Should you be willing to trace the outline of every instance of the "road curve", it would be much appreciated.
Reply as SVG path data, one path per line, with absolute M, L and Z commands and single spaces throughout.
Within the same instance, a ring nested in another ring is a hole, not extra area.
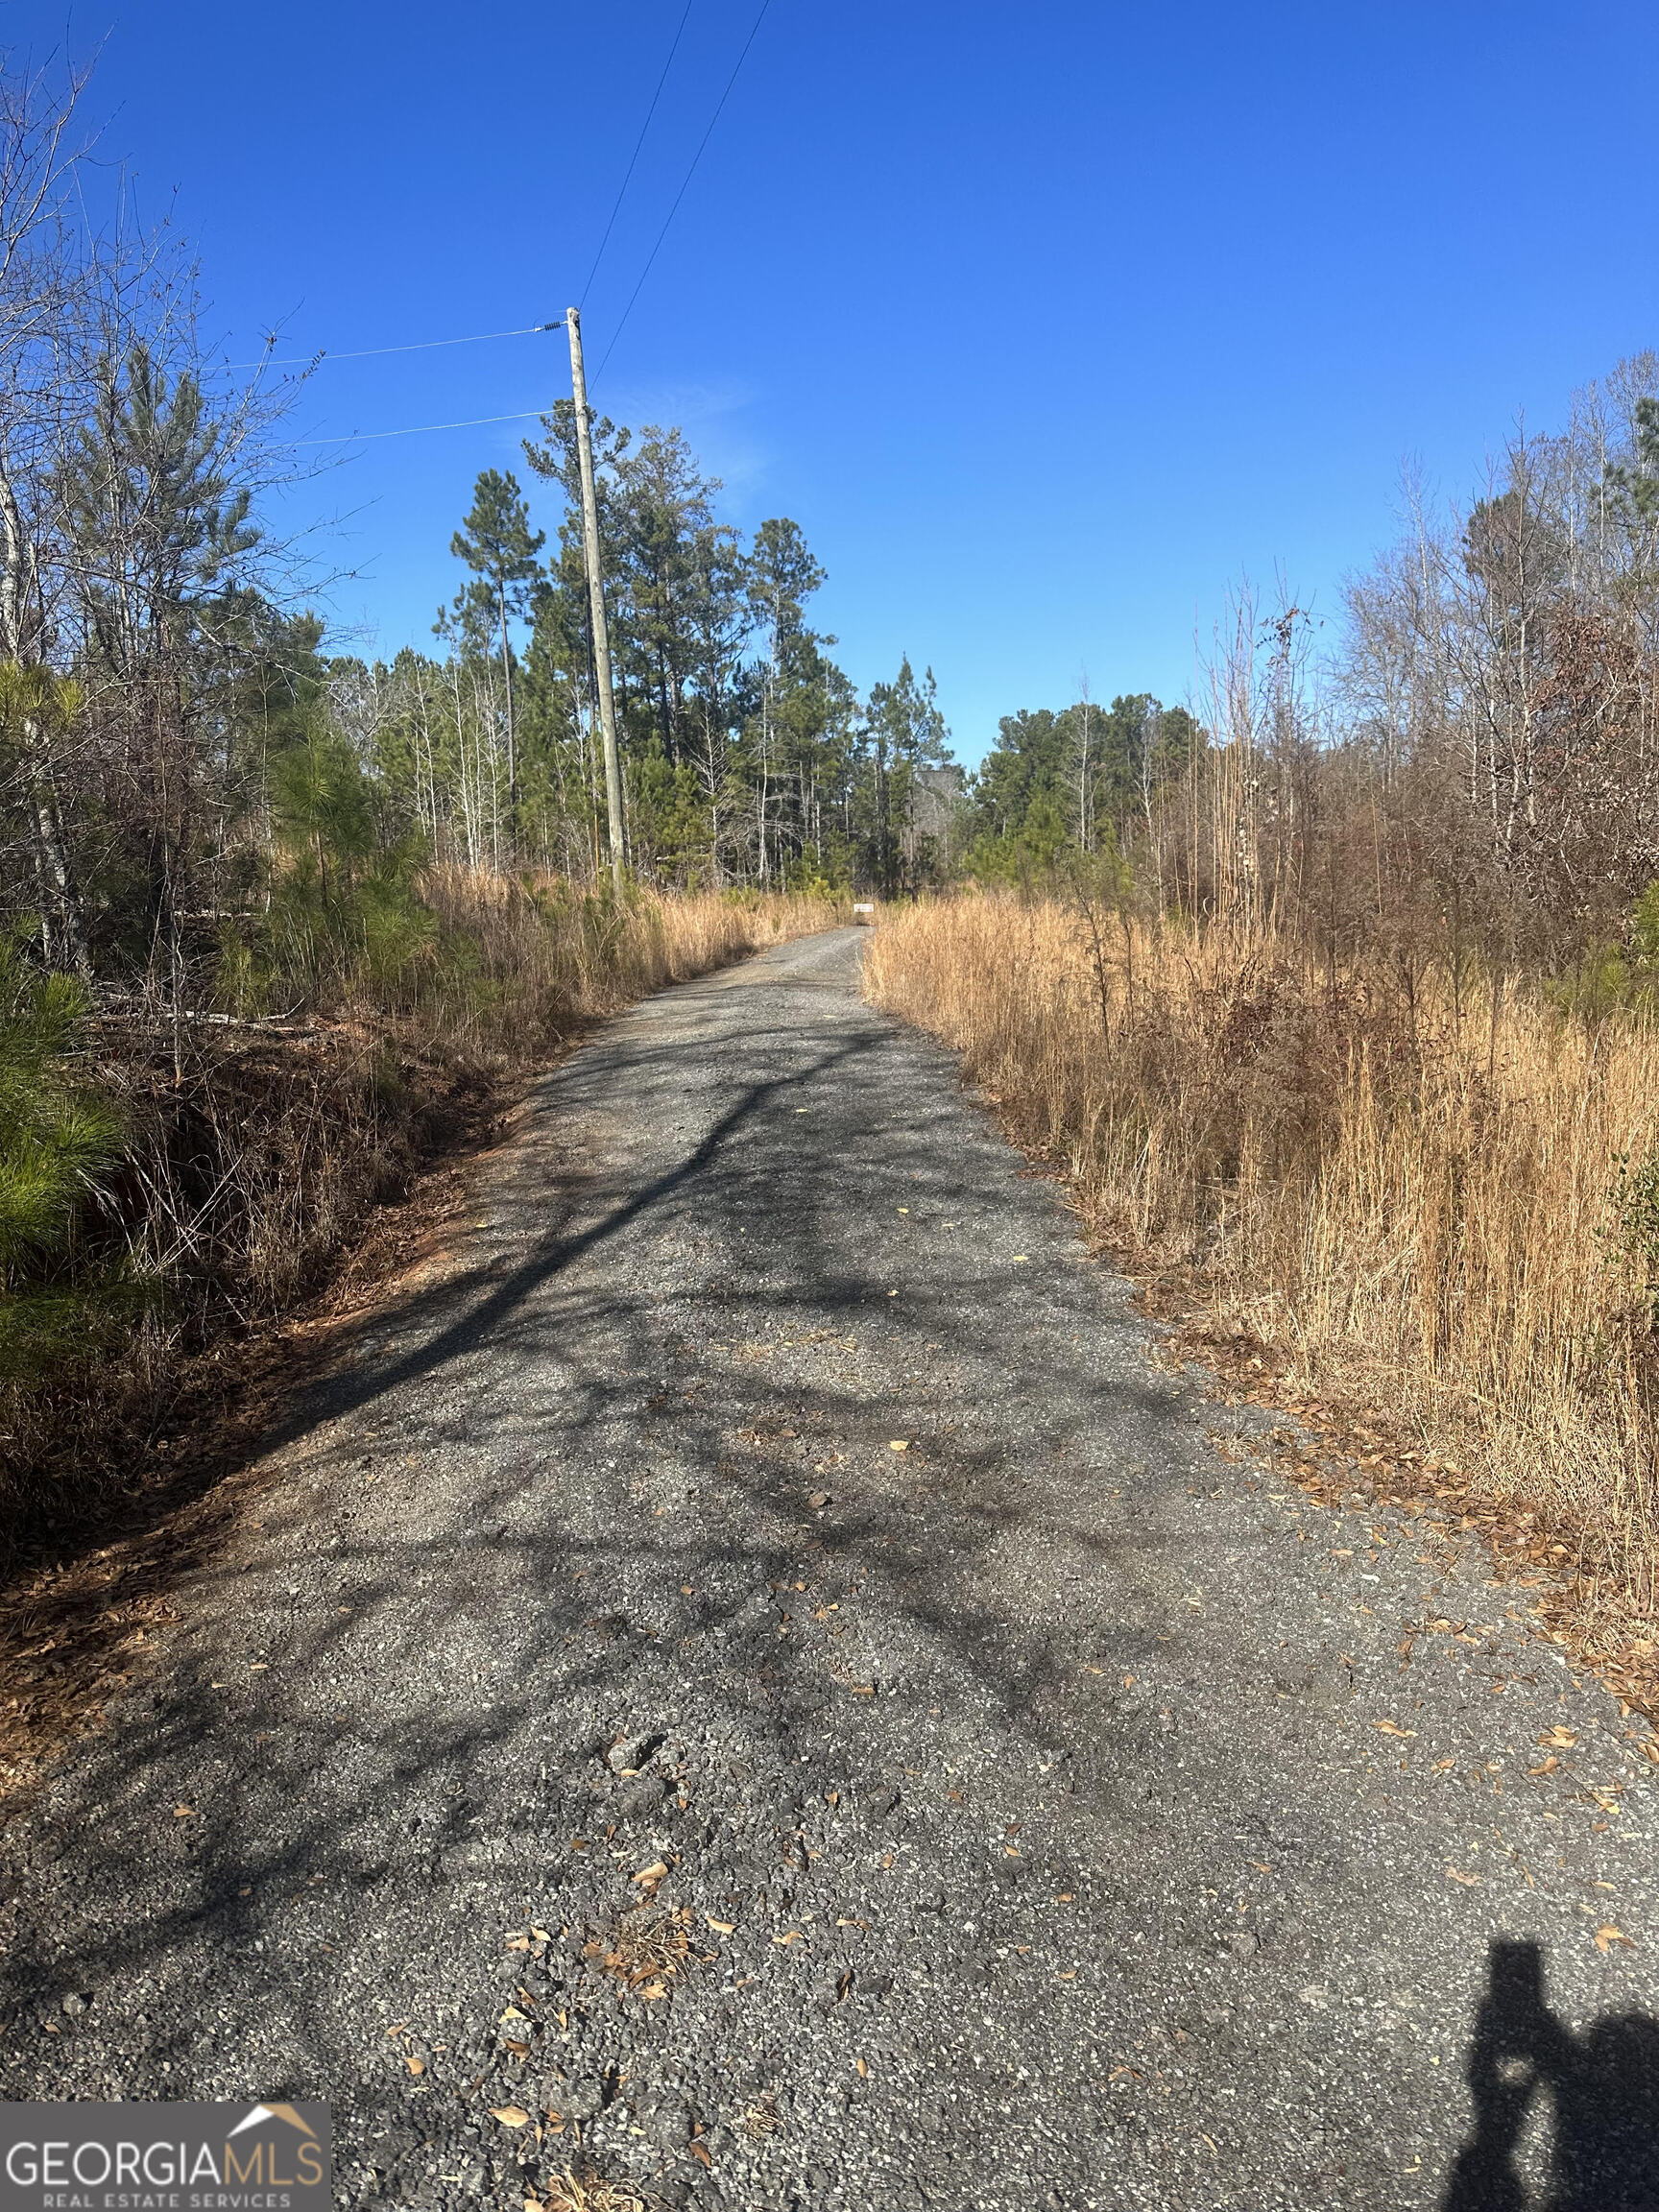
M 1030 2207 L 1490 2207 L 1544 2201 L 1577 2212 L 1659 2203 L 1653 1769 L 1616 1703 L 1527 1632 L 1523 1598 L 1392 1515 L 1333 1516 L 1214 1445 L 1235 1422 L 1157 1361 L 1121 1282 L 1087 1256 L 1054 1186 L 1024 1173 L 945 1054 L 860 1001 L 855 932 L 800 942 L 638 1006 L 540 1084 L 517 1138 L 478 1168 L 473 1221 L 423 1286 L 368 1325 L 334 1381 L 296 1408 L 225 1549 L 184 1581 L 158 1654 L 0 1843 L 0 2083 L 7 2097 L 324 2097 L 332 2104 L 342 2204 L 520 2207 L 567 2164 L 709 2208 L 1030 2212 Z

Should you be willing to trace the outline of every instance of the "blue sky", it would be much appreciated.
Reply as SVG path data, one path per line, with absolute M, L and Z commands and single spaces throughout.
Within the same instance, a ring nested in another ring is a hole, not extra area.
M 974 760 L 1011 709 L 1142 687 L 1178 700 L 1229 583 L 1283 567 L 1300 597 L 1334 614 L 1341 578 L 1388 538 L 1404 458 L 1460 493 L 1515 418 L 1553 425 L 1574 387 L 1659 338 L 1659 174 L 1652 125 L 1659 14 L 1651 6 L 1404 0 L 1264 6 L 772 0 L 743 72 L 594 397 L 618 420 L 683 423 L 738 523 L 794 515 L 830 574 L 817 613 L 859 684 L 891 674 L 902 653 L 933 666 L 960 756 Z M 237 351 L 279 323 L 289 350 L 366 348 L 536 323 L 578 298 L 685 0 L 609 5 L 292 0 L 261 10 L 191 0 L 81 0 L 68 43 L 102 55 L 88 101 L 152 215 L 168 210 L 201 249 L 210 331 Z M 327 611 L 364 645 L 427 642 L 434 609 L 458 582 L 446 546 L 480 467 L 518 466 L 518 423 L 373 443 L 297 495 L 305 514 L 345 517 L 322 556 L 347 569 Z M 531 409 L 569 390 L 563 334 L 325 366 L 306 390 L 293 429 L 320 437 Z M 759 3 L 698 0 L 584 318 L 590 369 L 599 361 Z M 11 0 L 4 36 L 38 58 L 63 42 L 63 11 Z

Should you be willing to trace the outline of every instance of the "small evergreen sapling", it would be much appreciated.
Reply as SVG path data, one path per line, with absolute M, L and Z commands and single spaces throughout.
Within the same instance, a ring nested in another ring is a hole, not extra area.
M 15 940 L 0 941 L 0 1379 L 16 1379 L 72 1342 L 86 1313 L 86 1298 L 68 1286 L 63 1276 L 80 1207 L 98 1188 L 120 1150 L 121 1128 L 112 1109 L 72 1079 L 71 1048 L 75 1024 L 86 1010 L 85 989 L 74 976 L 32 972 Z

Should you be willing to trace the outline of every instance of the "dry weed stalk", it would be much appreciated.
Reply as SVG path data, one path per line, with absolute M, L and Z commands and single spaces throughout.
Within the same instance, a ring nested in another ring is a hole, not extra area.
M 715 893 L 665 893 L 637 887 L 623 904 L 587 895 L 559 878 L 529 873 L 512 878 L 446 864 L 429 869 L 421 881 L 421 901 L 450 928 L 477 947 L 482 975 L 446 976 L 436 962 L 429 975 L 413 977 L 421 1025 L 437 1022 L 446 1040 L 499 1049 L 507 1039 L 538 1041 L 573 1023 L 613 1013 L 666 984 L 694 977 L 757 950 L 822 928 L 846 915 L 837 902 L 779 894 L 740 898 Z
M 955 1046 L 1020 1142 L 1065 1170 L 1092 1225 L 1220 1334 L 1266 1352 L 1282 1396 L 1337 1396 L 1393 1421 L 1496 1501 L 1538 1515 L 1533 1554 L 1571 1580 L 1583 1634 L 1651 1661 L 1659 1608 L 1659 1370 L 1650 1259 L 1619 1224 L 1618 1163 L 1647 1158 L 1659 1124 L 1659 1034 L 1634 1018 L 1585 1024 L 1513 983 L 1498 994 L 1460 977 L 1455 998 L 1415 978 L 1408 998 L 1384 972 L 1336 966 L 1265 926 L 1128 925 L 1103 947 L 1070 908 L 966 898 L 912 909 L 884 923 L 865 966 L 871 998 Z
M 593 2174 L 579 2176 L 568 2170 L 553 2177 L 541 2200 L 525 2196 L 526 2212 L 533 2206 L 540 2212 L 661 2212 L 661 2199 L 648 2191 L 642 2191 L 630 2183 L 612 2180 Z
M 604 1969 L 630 1990 L 651 2001 L 665 1996 L 667 1983 L 682 1973 L 694 1958 L 688 1939 L 693 1918 L 687 1907 L 661 1912 L 647 1903 L 623 1915 L 609 1944 L 595 1939 L 585 1947 L 585 1955 L 597 1959 Z

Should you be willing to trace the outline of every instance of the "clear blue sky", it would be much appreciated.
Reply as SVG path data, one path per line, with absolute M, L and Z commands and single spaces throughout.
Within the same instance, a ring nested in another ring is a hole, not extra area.
M 1004 711 L 1131 688 L 1185 695 L 1194 648 L 1231 579 L 1285 566 L 1299 595 L 1334 612 L 1340 578 L 1387 537 L 1404 456 L 1460 493 L 1516 415 L 1552 426 L 1573 387 L 1659 338 L 1658 10 L 1634 0 L 1366 0 L 1263 6 L 776 0 L 595 397 L 619 420 L 683 423 L 741 525 L 780 512 L 797 517 L 830 575 L 818 613 L 860 684 L 890 674 L 903 652 L 933 665 L 961 757 L 976 759 Z M 580 291 L 685 0 L 574 7 L 558 0 L 341 0 L 252 8 L 198 0 L 83 0 L 69 36 L 80 55 L 105 41 L 91 98 L 107 155 L 130 157 L 152 213 L 168 206 L 201 248 L 211 330 L 241 346 L 280 321 L 293 349 L 359 348 L 524 325 L 560 312 Z M 384 650 L 421 641 L 457 577 L 446 544 L 480 467 L 518 465 L 517 424 L 375 443 L 304 494 L 314 509 L 349 512 L 332 613 Z M 563 335 L 325 367 L 306 395 L 297 431 L 374 430 L 535 407 L 569 389 Z M 685 37 L 585 316 L 590 366 L 602 354 L 759 1 L 694 0 Z M 63 8 L 11 1 L 6 36 L 38 56 L 62 40 Z

